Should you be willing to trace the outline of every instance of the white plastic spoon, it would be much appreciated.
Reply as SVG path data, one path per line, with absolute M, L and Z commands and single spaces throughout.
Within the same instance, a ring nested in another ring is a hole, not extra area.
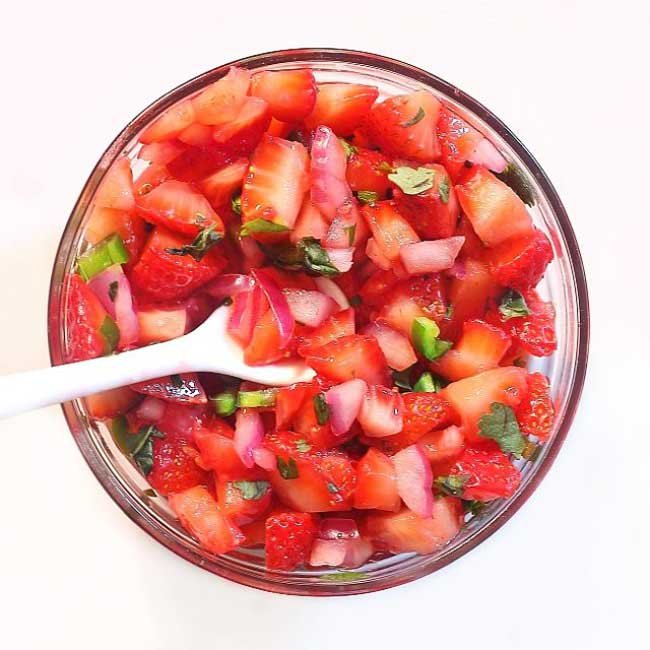
M 105 357 L 0 377 L 0 418 L 122 386 L 179 373 L 197 371 L 220 373 L 271 386 L 282 386 L 312 379 L 315 374 L 306 364 L 297 360 L 262 366 L 250 366 L 244 363 L 242 347 L 225 331 L 230 308 L 220 307 L 197 329 L 177 339 Z

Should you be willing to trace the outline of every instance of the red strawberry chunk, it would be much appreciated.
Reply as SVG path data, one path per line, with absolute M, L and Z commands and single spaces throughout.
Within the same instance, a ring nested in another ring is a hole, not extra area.
M 184 100 L 179 102 L 162 113 L 162 115 L 143 131 L 139 138 L 140 142 L 145 144 L 173 139 L 177 137 L 180 133 L 194 122 L 195 118 L 194 108 L 191 100 Z
M 196 373 L 184 373 L 178 375 L 168 376 L 146 381 L 131 385 L 132 390 L 142 394 L 147 395 L 161 399 L 165 401 L 177 402 L 187 404 L 205 404 L 207 401 L 207 397 Z
M 521 476 L 519 470 L 513 466 L 508 456 L 498 449 L 482 448 L 466 448 L 451 468 L 450 475 L 466 479 L 462 495 L 463 499 L 483 501 L 489 501 L 499 498 L 506 498 L 514 494 L 521 481 Z
M 267 71 L 258 73 L 253 76 L 251 89 L 252 95 L 264 99 L 268 104 L 273 118 L 283 122 L 301 122 L 312 110 L 316 100 L 316 86 L 313 74 L 308 68 L 303 70 Z
M 248 97 L 240 109 L 235 119 L 227 123 L 214 127 L 212 136 L 226 154 L 234 158 L 238 156 L 248 156 L 258 144 L 269 125 L 271 118 L 267 103 L 262 99 L 255 97 Z
M 360 147 L 348 158 L 346 176 L 350 188 L 354 191 L 365 191 L 376 192 L 380 199 L 385 197 L 391 185 L 388 179 L 388 174 L 391 168 L 390 159 L 380 152 Z
M 178 255 L 170 253 L 168 249 L 179 249 L 192 242 L 159 227 L 154 230 L 138 262 L 133 268 L 130 279 L 136 295 L 152 301 L 178 300 L 187 297 L 196 289 L 218 275 L 226 265 L 226 260 L 214 249 L 209 251 L 199 262 L 188 255 Z
M 308 559 L 312 546 L 317 534 L 317 527 L 312 515 L 299 512 L 288 512 L 272 515 L 266 519 L 265 549 L 266 553 L 266 567 L 273 570 L 290 571 L 304 564 Z
M 436 125 L 441 104 L 429 91 L 417 91 L 410 94 L 391 97 L 374 106 L 366 123 L 366 129 L 370 137 L 385 153 L 419 162 L 431 162 L 440 157 L 440 147 L 436 134 Z
M 552 431 L 555 417 L 555 409 L 550 392 L 549 379 L 540 373 L 532 373 L 527 377 L 528 391 L 525 397 L 517 408 L 516 415 L 519 425 L 523 433 L 536 436 L 542 441 L 548 440 Z
M 519 290 L 524 291 L 535 286 L 544 274 L 546 268 L 553 258 L 553 250 L 550 242 L 544 233 L 536 228 L 533 233 L 524 237 L 506 241 L 492 250 L 488 255 L 491 271 L 499 284 Z
M 217 209 L 225 205 L 229 202 L 236 191 L 241 188 L 248 169 L 248 159 L 244 158 L 240 158 L 204 179 L 200 184 L 201 191 L 215 209 Z
M 378 96 L 378 91 L 376 87 L 345 83 L 324 83 L 317 85 L 317 94 L 315 106 L 304 122 L 306 127 L 311 130 L 320 125 L 329 126 L 339 137 L 348 136 L 361 124 Z
M 382 254 L 392 262 L 396 261 L 399 257 L 400 248 L 404 245 L 420 241 L 419 237 L 407 220 L 402 217 L 393 201 L 384 201 L 364 206 L 362 213 Z
M 225 76 L 209 86 L 192 99 L 192 103 L 198 123 L 209 125 L 221 125 L 230 122 L 236 118 L 239 111 L 246 100 L 248 90 L 250 85 L 251 75 L 250 71 L 234 67 L 231 67 Z
M 122 157 L 114 162 L 105 174 L 95 194 L 95 204 L 101 207 L 129 211 L 133 209 L 135 203 L 133 193 L 133 184 L 132 173 L 128 157 Z
M 209 479 L 207 473 L 194 461 L 200 454 L 187 435 L 181 435 L 173 437 L 166 434 L 164 438 L 154 438 L 153 447 L 153 466 L 147 478 L 152 487 L 161 494 L 165 495 L 183 491 L 198 485 L 206 485 Z

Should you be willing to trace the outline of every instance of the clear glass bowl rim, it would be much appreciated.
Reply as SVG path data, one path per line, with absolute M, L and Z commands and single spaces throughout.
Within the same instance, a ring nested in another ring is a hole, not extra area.
M 61 306 L 62 282 L 73 241 L 89 201 L 106 170 L 130 140 L 163 111 L 183 97 L 222 77 L 231 65 L 254 69 L 270 65 L 303 61 L 343 62 L 363 65 L 398 74 L 428 85 L 450 97 L 472 112 L 496 132 L 517 155 L 537 182 L 557 220 L 557 224 L 564 237 L 575 282 L 579 324 L 575 372 L 563 419 L 550 448 L 523 490 L 513 497 L 500 516 L 491 520 L 460 547 L 406 575 L 392 575 L 381 581 L 368 584 L 294 585 L 245 576 L 227 567 L 210 565 L 189 549 L 155 529 L 128 500 L 90 443 L 83 435 L 84 425 L 71 402 L 61 405 L 64 415 L 78 447 L 96 478 L 126 515 L 151 536 L 181 557 L 212 572 L 241 584 L 278 593 L 305 595 L 345 595 L 370 592 L 398 585 L 434 572 L 470 551 L 506 523 L 527 500 L 547 473 L 569 432 L 580 398 L 586 374 L 589 343 L 589 308 L 586 278 L 577 240 L 565 209 L 555 189 L 541 166 L 513 132 L 496 116 L 478 101 L 446 81 L 424 70 L 386 56 L 354 50 L 331 48 L 301 48 L 275 51 L 251 56 L 219 66 L 188 80 L 157 99 L 125 126 L 101 156 L 88 178 L 65 226 L 54 261 L 49 291 L 48 312 L 48 336 L 51 365 L 63 364 Z

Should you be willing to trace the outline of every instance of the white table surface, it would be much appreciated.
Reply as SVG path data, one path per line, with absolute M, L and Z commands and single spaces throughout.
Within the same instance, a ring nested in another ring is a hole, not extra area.
M 3 373 L 47 364 L 46 301 L 49 273 L 59 235 L 86 176 L 119 127 L 161 93 L 202 71 L 245 55 L 285 47 L 328 45 L 378 51 L 421 66 L 460 86 L 495 111 L 536 155 L 557 188 L 574 223 L 585 260 L 591 295 L 592 344 L 588 379 L 575 424 L 555 464 L 533 497 L 504 528 L 460 561 L 421 581 L 373 595 L 331 599 L 275 596 L 226 582 L 179 559 L 139 530 L 106 495 L 82 460 L 57 407 L 0 422 L 0 648 L 47 648 L 260 649 L 389 648 L 644 648 L 650 643 L 647 620 L 650 538 L 650 418 L 648 268 L 650 164 L 648 77 L 650 18 L 647 3 L 617 2 L 440 2 L 366 3 L 340 2 L 182 2 L 38 3 L 25 1 L 5 6 L 0 27 L 0 59 L 4 91 L 0 105 L 0 368 Z

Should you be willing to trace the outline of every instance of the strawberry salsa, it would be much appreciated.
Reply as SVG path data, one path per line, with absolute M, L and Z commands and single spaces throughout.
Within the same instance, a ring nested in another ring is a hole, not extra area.
M 554 309 L 534 289 L 554 256 L 548 237 L 534 226 L 526 206 L 536 198 L 517 166 L 508 163 L 488 140 L 427 90 L 382 99 L 374 87 L 349 83 L 317 83 L 309 69 L 257 72 L 232 67 L 226 76 L 168 109 L 141 133 L 135 153 L 115 160 L 96 192 L 83 236 L 87 244 L 67 282 L 67 360 L 81 360 L 176 338 L 198 326 L 218 305 L 230 305 L 228 330 L 242 347 L 248 364 L 264 364 L 300 356 L 317 374 L 313 381 L 277 389 L 208 373 L 173 375 L 88 397 L 89 416 L 108 423 L 115 441 L 204 549 L 217 555 L 239 548 L 263 547 L 269 570 L 292 570 L 302 566 L 356 568 L 376 556 L 402 552 L 431 553 L 446 545 L 487 502 L 512 496 L 520 484 L 522 464 L 534 460 L 553 430 L 554 408 L 547 377 L 525 370 L 529 356 L 549 356 L 555 349 Z

